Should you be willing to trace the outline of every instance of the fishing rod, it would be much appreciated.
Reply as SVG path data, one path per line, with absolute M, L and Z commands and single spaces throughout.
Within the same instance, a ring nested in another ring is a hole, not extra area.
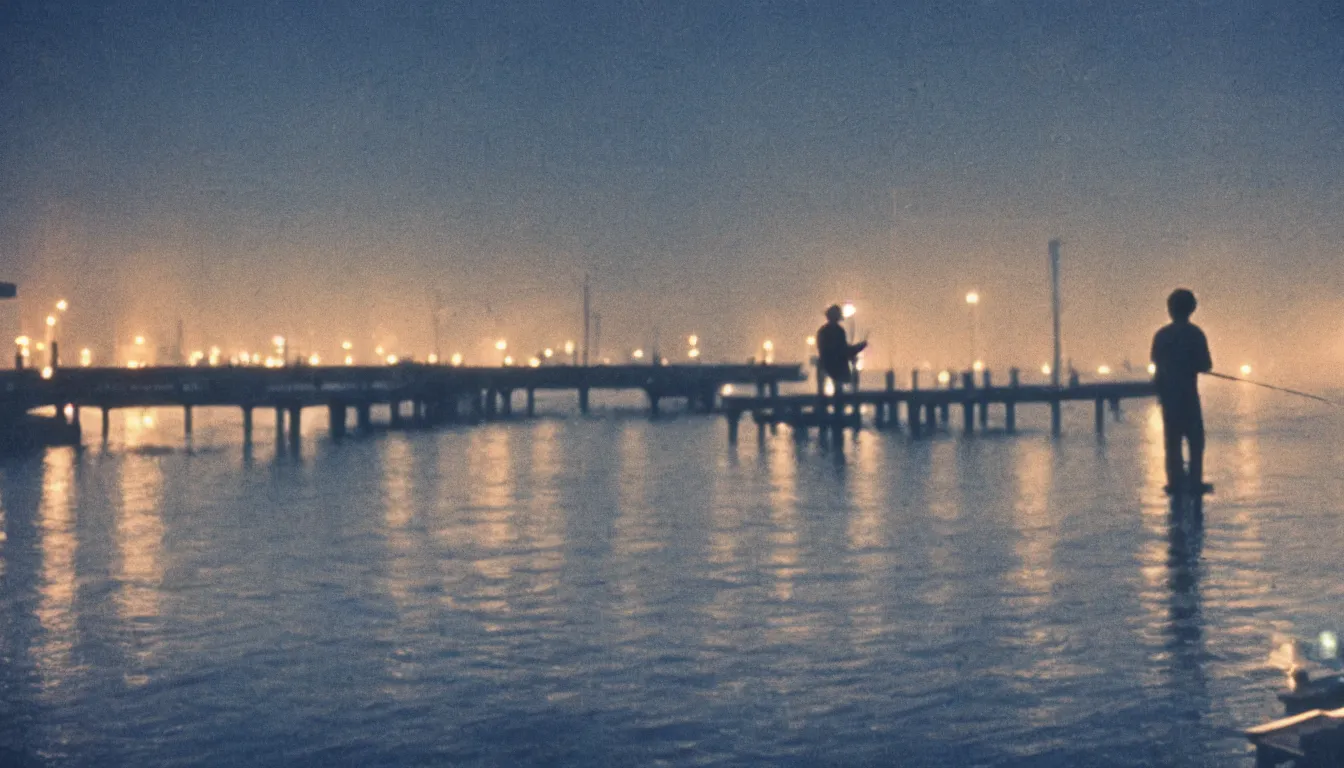
M 1344 403 L 1333 401 L 1320 396 L 1288 388 L 1272 385 L 1235 376 L 1206 370 L 1205 375 L 1217 378 L 1251 385 L 1306 398 L 1336 407 L 1344 408 Z

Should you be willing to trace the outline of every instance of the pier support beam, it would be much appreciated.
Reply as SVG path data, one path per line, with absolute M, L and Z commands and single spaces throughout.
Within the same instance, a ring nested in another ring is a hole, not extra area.
M 728 429 L 728 438 L 730 443 L 735 445 L 738 441 L 739 422 L 741 415 L 740 411 L 733 410 L 726 413 L 726 417 Z
M 1062 426 L 1062 422 L 1061 403 L 1056 393 L 1055 399 L 1052 399 L 1050 404 L 1051 410 L 1051 430 L 1052 436 L 1057 437 L 1061 436 Z
M 500 412 L 502 416 L 507 417 L 512 416 L 512 409 L 513 389 L 505 389 L 500 391 L 501 399 L 501 407 Z
M 343 438 L 346 434 L 346 406 L 342 403 L 332 403 L 328 405 L 329 415 L 329 432 L 332 437 L 336 439 Z
M 253 408 L 250 406 L 242 406 L 243 426 L 243 444 L 245 450 L 250 450 L 253 437 Z
M 988 429 L 989 415 L 989 395 L 988 391 L 992 386 L 991 372 L 984 369 L 982 377 L 984 391 L 982 393 L 979 402 L 979 422 L 981 430 L 984 431 Z
M 922 438 L 923 428 L 922 408 L 918 402 L 913 398 L 907 402 L 907 420 L 912 438 L 917 439 Z
M 102 440 L 104 444 L 108 444 L 110 432 L 110 407 L 104 406 L 100 408 L 101 414 L 101 428 Z
M 301 432 L 301 406 L 296 405 L 289 408 L 289 442 L 291 450 L 297 454 L 300 446 Z
M 1011 390 L 1005 399 L 1005 430 L 1009 433 L 1014 433 L 1016 430 L 1016 406 L 1017 390 L 1020 384 L 1020 371 L 1016 368 L 1012 368 L 1009 373 Z
M 1095 424 L 1096 432 L 1098 437 L 1103 437 L 1105 433 L 1105 408 L 1106 404 L 1104 398 L 1097 398 L 1095 401 Z
M 389 404 L 389 426 L 394 429 L 402 427 L 401 401 L 393 399 Z
M 186 405 L 183 412 L 184 420 L 184 436 L 187 441 L 191 441 L 193 434 L 193 409 L 191 405 Z
M 536 394 L 535 388 L 529 387 L 526 391 L 526 413 L 527 417 L 531 418 L 535 416 L 535 392 Z
M 356 405 L 356 419 L 357 429 L 362 433 L 366 433 L 370 431 L 371 425 L 371 404 L 367 402 Z
M 589 401 L 589 388 L 585 385 L 581 385 L 578 390 L 578 401 L 580 413 L 585 416 L 589 414 L 590 410 Z M 732 435 L 735 435 L 735 427 Z
M 285 436 L 285 409 L 281 406 L 275 407 L 275 415 L 276 439 L 277 443 L 283 443 Z
M 975 387 L 973 370 L 962 373 L 963 403 L 963 430 L 965 434 L 974 434 L 975 397 L 973 393 Z

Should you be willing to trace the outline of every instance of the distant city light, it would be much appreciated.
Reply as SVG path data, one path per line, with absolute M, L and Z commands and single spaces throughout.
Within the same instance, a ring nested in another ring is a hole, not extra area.
M 1051 374 L 1052 370 L 1051 366 L 1048 364 L 1043 364 L 1040 369 L 1042 374 L 1048 376 Z
M 571 340 L 567 340 L 564 345 L 564 350 L 566 354 L 573 354 L 576 348 L 575 343 Z
M 64 312 L 68 309 L 69 305 L 65 299 L 60 299 L 56 304 L 56 309 L 59 311 Z
M 1240 371 L 1243 376 L 1251 375 L 1252 371 L 1252 366 L 1248 364 L 1244 364 L 1240 367 Z
M 842 316 L 847 319 L 852 317 L 856 314 L 857 310 L 853 303 L 845 303 L 842 308 Z
M 541 361 L 538 357 L 534 356 L 529 359 L 528 363 L 529 367 L 536 368 L 541 365 Z
M 308 359 L 308 364 L 312 366 L 316 366 L 320 365 L 321 359 L 319 353 L 311 353 Z
M 383 346 L 380 345 L 375 348 L 375 356 L 381 357 L 385 355 L 385 350 Z
M 698 346 L 698 335 L 693 334 L 688 337 L 688 342 L 689 346 L 694 347 Z
M 774 347 L 773 342 L 769 340 L 764 341 L 762 346 L 765 351 L 769 352 L 773 351 Z
M 1327 630 L 1320 633 L 1318 639 L 1318 645 L 1321 656 L 1325 659 L 1335 659 L 1338 653 L 1338 638 L 1334 632 Z
M 342 342 L 341 348 L 346 351 L 350 351 L 353 347 L 353 343 L 347 340 Z
M 1147 370 L 1150 375 L 1156 374 L 1157 368 L 1155 364 L 1149 363 L 1147 367 Z
M 386 363 L 389 365 L 393 365 L 397 364 L 398 360 L 398 356 L 394 354 L 388 354 L 385 358 Z
M 277 348 L 281 348 L 285 346 L 285 338 L 281 335 L 274 335 L 271 341 L 273 345 Z
M 41 378 L 46 379 L 51 379 L 53 375 L 53 368 L 50 366 L 45 366 L 41 371 Z
M 554 355 L 554 350 L 548 347 L 543 350 L 543 356 L 547 359 L 551 359 Z
M 344 363 L 346 366 L 350 366 L 354 365 L 354 359 L 352 355 L 346 355 L 344 358 Z
M 692 359 L 699 359 L 701 352 L 698 347 L 692 347 L 688 352 L 688 356 Z
M 506 355 L 503 360 L 503 365 L 507 367 L 508 366 L 512 366 L 514 362 L 514 358 L 510 355 Z
M 85 348 L 80 351 L 80 363 L 82 367 L 89 367 L 92 363 L 92 354 L 91 349 Z
M 808 347 L 814 347 L 816 344 L 816 340 L 815 336 L 810 335 L 806 338 L 805 342 Z
M 208 363 L 211 367 L 216 366 L 220 363 L 221 353 L 221 349 L 217 346 L 211 346 L 209 350 Z
M 937 376 L 937 380 L 939 384 L 944 385 L 948 384 L 951 380 L 951 376 L 950 371 L 944 370 L 939 372 Z
M 43 351 L 47 348 L 45 342 L 38 341 L 40 342 L 36 342 L 35 347 L 37 351 Z
M 971 291 L 966 294 L 965 300 L 968 305 L 977 305 L 980 300 L 980 295 L 975 291 Z
M 434 353 L 430 353 L 427 358 L 427 362 L 430 364 L 436 364 L 440 361 L 438 355 Z
M 451 365 L 456 366 L 461 366 L 463 362 L 463 357 L 461 353 L 455 353 L 451 356 L 450 361 Z
M 1111 375 L 1112 371 L 1111 366 L 1103 364 L 1097 367 L 1097 373 L 1102 376 L 1107 376 Z
M 979 372 L 983 371 L 985 367 L 985 363 L 981 360 L 974 360 L 972 367 L 975 372 Z
M 46 325 L 50 327 L 54 327 L 56 323 L 56 319 L 54 315 L 48 315 L 46 318 Z
M 142 335 L 138 335 L 134 337 L 134 345 L 141 346 L 145 345 L 145 337 Z
M 140 420 L 141 425 L 148 428 L 152 428 L 155 423 L 153 415 L 148 411 L 142 413 Z
M 835 393 L 835 388 L 834 381 L 828 377 L 825 381 L 823 391 L 826 396 L 833 396 Z
M 641 349 L 637 349 L 633 351 L 632 356 L 636 360 L 643 359 L 645 352 Z
M 722 395 L 729 396 L 733 394 L 734 390 L 733 385 L 729 383 L 722 386 L 721 391 Z
M 29 345 L 31 341 L 29 337 L 25 335 L 22 335 L 15 338 L 15 344 L 21 347 L 25 347 Z
M 495 342 L 495 346 L 496 350 L 501 351 L 506 351 L 508 347 L 507 340 L 501 339 Z

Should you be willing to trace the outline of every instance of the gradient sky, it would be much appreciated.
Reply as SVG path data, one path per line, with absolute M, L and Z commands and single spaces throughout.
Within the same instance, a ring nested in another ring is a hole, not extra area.
M 166 340 L 181 317 L 191 346 L 258 347 L 275 332 L 331 354 L 342 337 L 426 355 L 435 291 L 443 297 L 444 347 L 486 360 L 489 339 L 503 334 L 524 350 L 579 334 L 582 274 L 591 272 L 606 354 L 660 340 L 674 359 L 686 333 L 699 332 L 711 357 L 743 359 L 766 337 L 795 359 L 830 301 L 858 301 L 860 332 L 872 331 L 874 366 L 964 365 L 970 356 L 965 291 L 981 290 L 985 354 L 992 365 L 1039 365 L 1049 352 L 1047 239 L 1065 240 L 1066 345 L 1082 368 L 1129 357 L 1141 365 L 1170 287 L 1193 287 L 1220 366 L 1248 361 L 1284 376 L 1331 375 L 1344 363 L 1344 8 L 1336 0 L 857 2 L 150 2 L 71 3 L 19 0 L 0 5 L 0 274 L 20 283 L 23 330 L 33 333 L 57 296 L 73 302 L 62 337 L 105 353 L 137 332 Z

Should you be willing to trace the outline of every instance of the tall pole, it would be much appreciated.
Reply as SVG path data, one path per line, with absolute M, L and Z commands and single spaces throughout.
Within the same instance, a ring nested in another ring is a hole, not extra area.
M 1060 387 L 1060 380 L 1062 360 L 1061 329 L 1060 263 L 1060 252 L 1061 240 L 1052 238 L 1049 242 L 1049 252 L 1052 287 L 1053 355 L 1051 371 L 1051 385 L 1055 388 Z
M 601 313 L 593 313 L 593 352 L 594 360 L 600 362 L 601 360 L 601 335 L 602 317 Z
M 590 323 L 590 290 L 589 275 L 585 272 L 583 288 L 583 334 L 582 357 L 583 366 L 587 367 L 589 363 Z

